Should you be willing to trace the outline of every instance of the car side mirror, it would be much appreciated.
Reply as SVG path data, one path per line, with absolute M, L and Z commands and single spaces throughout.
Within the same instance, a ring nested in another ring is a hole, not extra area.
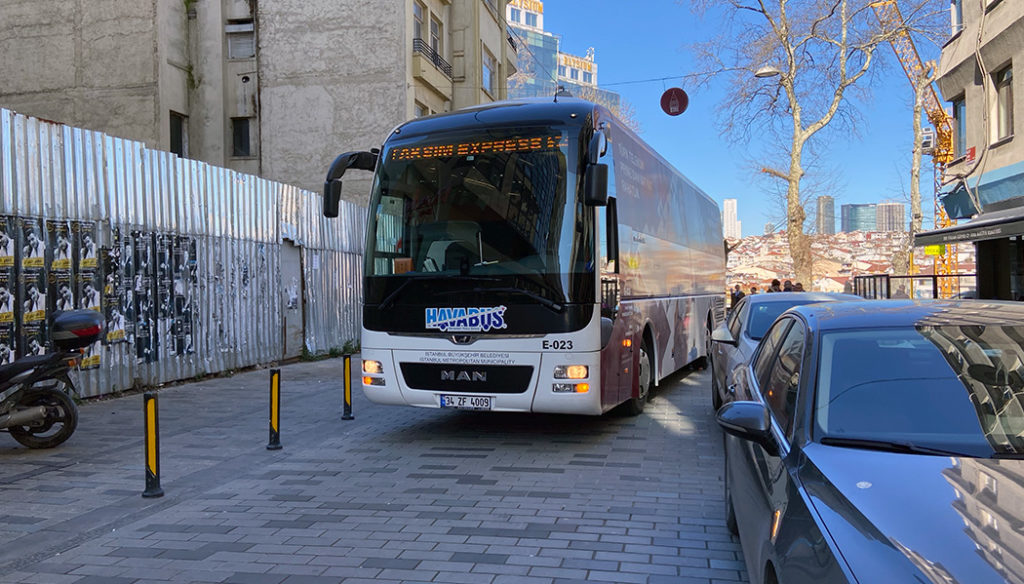
M 738 340 L 732 336 L 731 332 L 724 322 L 723 322 L 712 331 L 711 338 L 712 342 L 719 342 L 729 344 L 733 346 L 738 346 Z
M 778 455 L 778 447 L 771 432 L 770 418 L 768 410 L 763 403 L 751 401 L 735 401 L 723 405 L 716 414 L 716 419 L 719 425 L 726 433 L 760 445 L 770 455 Z

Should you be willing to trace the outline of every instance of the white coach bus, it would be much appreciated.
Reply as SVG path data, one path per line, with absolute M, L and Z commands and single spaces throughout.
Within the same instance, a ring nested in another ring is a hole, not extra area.
M 723 316 L 725 257 L 719 209 L 715 203 L 602 106 L 571 98 L 496 103 L 413 120 L 394 129 L 379 151 L 344 153 L 333 162 L 325 181 L 324 214 L 336 217 L 343 173 L 349 169 L 374 170 L 367 225 L 361 346 L 363 391 L 372 402 L 434 408 L 600 415 L 622 404 L 632 415 L 641 413 L 652 389 L 662 378 L 706 356 L 710 333 Z

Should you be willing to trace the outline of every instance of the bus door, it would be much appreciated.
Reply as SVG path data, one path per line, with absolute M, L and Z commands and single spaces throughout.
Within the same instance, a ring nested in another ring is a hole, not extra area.
M 602 319 L 602 339 L 603 345 L 602 366 L 603 402 L 619 403 L 630 397 L 632 392 L 632 349 L 626 319 L 622 318 L 621 309 L 621 281 L 619 272 L 618 249 L 618 227 L 615 198 L 610 196 L 607 206 L 596 208 L 598 214 L 600 262 L 600 315 Z

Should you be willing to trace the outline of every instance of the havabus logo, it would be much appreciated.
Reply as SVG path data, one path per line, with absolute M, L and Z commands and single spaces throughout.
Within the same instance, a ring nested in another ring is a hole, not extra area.
M 479 371 L 465 371 L 443 370 L 441 373 L 441 381 L 475 381 L 487 382 L 487 373 Z
M 496 307 L 466 307 L 444 308 L 426 308 L 425 313 L 425 328 L 430 329 L 437 329 L 443 332 L 483 332 L 495 329 L 503 329 L 507 327 L 504 319 L 505 305 Z

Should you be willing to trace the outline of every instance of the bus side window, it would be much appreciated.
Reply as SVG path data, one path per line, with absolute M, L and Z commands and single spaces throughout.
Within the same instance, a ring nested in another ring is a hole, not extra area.
M 609 198 L 607 206 L 597 207 L 597 222 L 600 231 L 599 242 L 600 266 L 602 275 L 619 273 L 618 264 L 618 226 L 616 204 L 615 198 Z

